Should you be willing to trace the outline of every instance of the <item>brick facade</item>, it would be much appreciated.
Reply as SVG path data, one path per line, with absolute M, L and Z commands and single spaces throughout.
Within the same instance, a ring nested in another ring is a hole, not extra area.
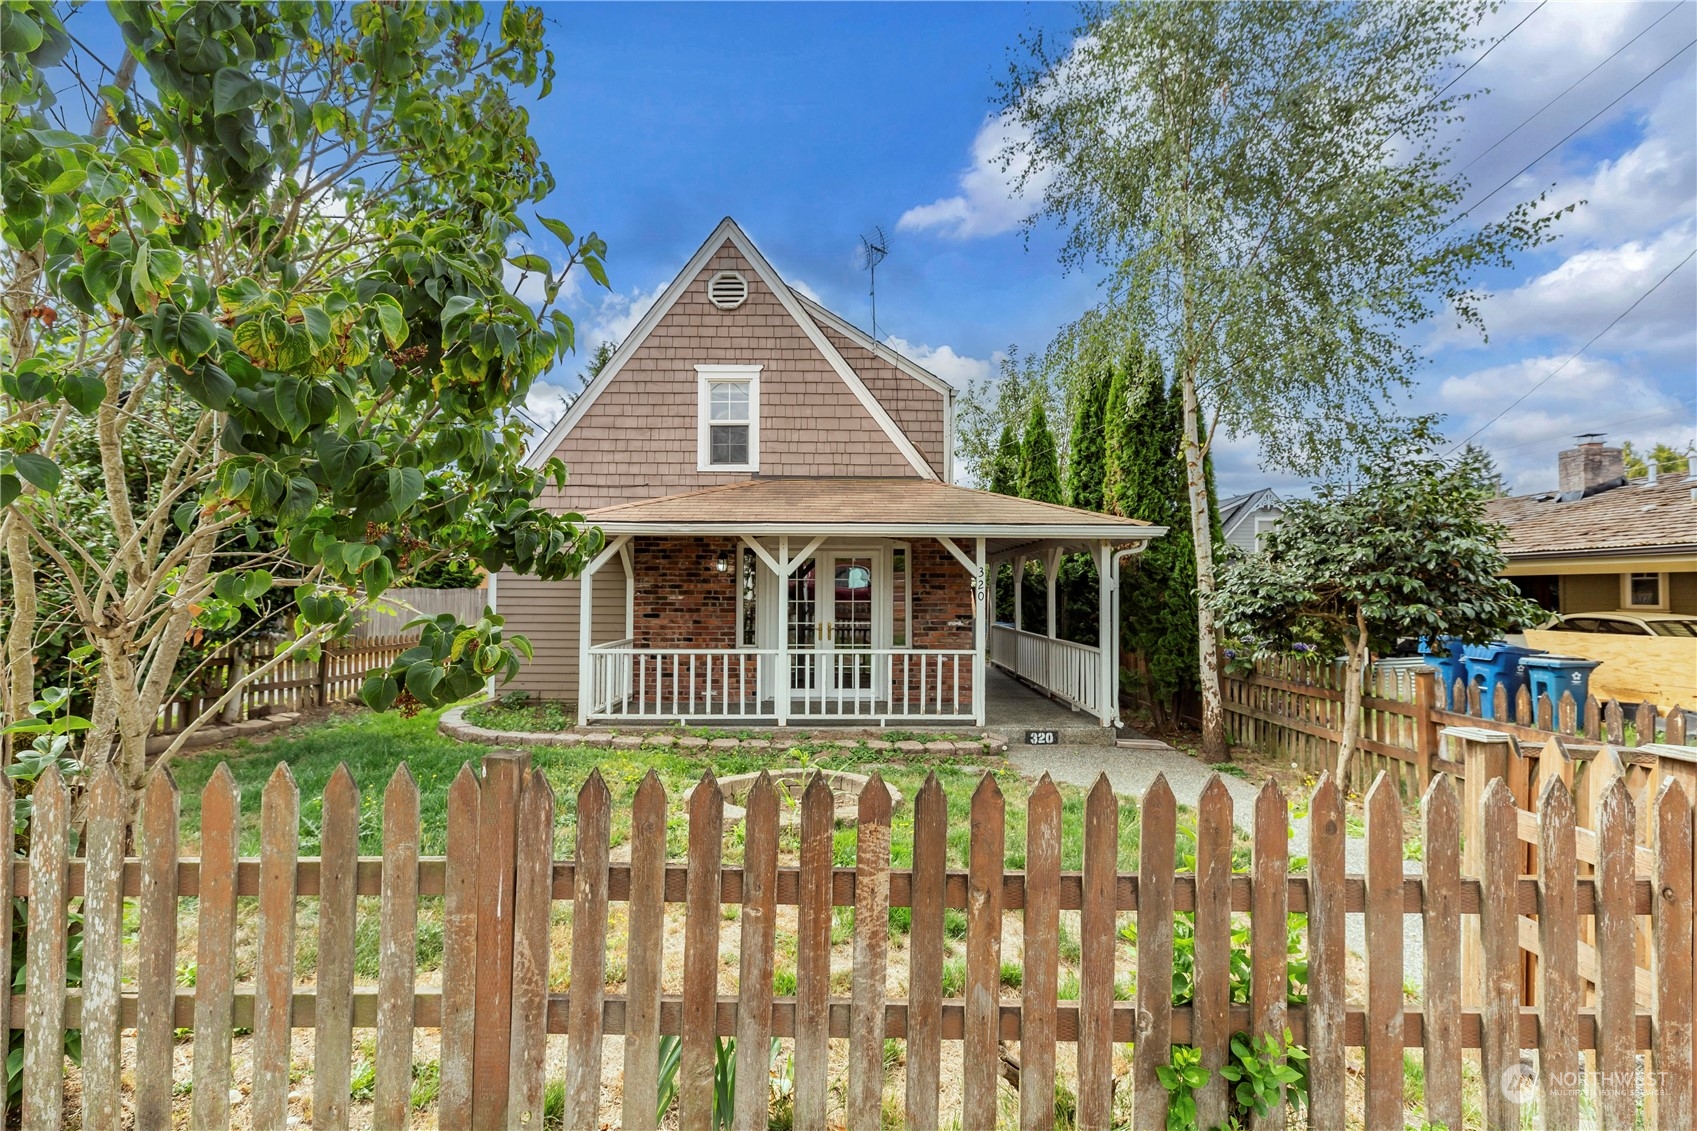
M 737 575 L 734 568 L 739 543 L 729 538 L 679 537 L 633 539 L 635 618 L 635 648 L 732 648 L 736 646 Z M 722 574 L 714 567 L 719 554 L 723 552 L 734 567 Z

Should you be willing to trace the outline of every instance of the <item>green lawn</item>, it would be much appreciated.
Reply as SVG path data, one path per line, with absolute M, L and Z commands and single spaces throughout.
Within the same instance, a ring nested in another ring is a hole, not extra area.
M 449 787 L 464 762 L 476 764 L 487 748 L 445 738 L 436 731 L 439 712 L 422 712 L 414 716 L 359 712 L 298 728 L 269 741 L 243 743 L 184 757 L 172 768 L 182 791 L 183 833 L 190 844 L 198 840 L 200 792 L 219 760 L 227 760 L 241 790 L 243 817 L 242 854 L 257 855 L 260 796 L 278 761 L 287 762 L 300 788 L 302 803 L 302 854 L 316 854 L 322 790 L 338 763 L 346 762 L 362 792 L 362 853 L 380 854 L 382 792 L 397 764 L 407 761 L 421 791 L 422 851 L 429 856 L 445 852 L 445 802 Z M 676 859 L 685 855 L 682 792 L 710 768 L 719 776 L 799 764 L 866 773 L 876 770 L 904 796 L 893 819 L 892 858 L 898 868 L 911 864 L 913 799 L 929 772 L 935 770 L 949 800 L 949 854 L 951 866 L 964 867 L 968 848 L 970 799 L 980 776 L 957 767 L 991 765 L 1007 803 L 1005 866 L 1022 869 L 1025 855 L 1025 802 L 1031 784 L 993 756 L 942 756 L 924 761 L 891 763 L 887 753 L 803 743 L 784 751 L 618 750 L 577 747 L 537 747 L 531 754 L 557 793 L 557 855 L 568 855 L 575 825 L 575 795 L 592 768 L 599 768 L 614 798 L 613 840 L 616 845 L 628 839 L 630 798 L 650 767 L 658 773 L 672 801 L 668 851 Z M 1063 868 L 1082 867 L 1084 790 L 1063 784 Z M 1135 868 L 1139 825 L 1136 803 L 1120 799 L 1120 867 Z M 837 833 L 836 854 L 839 865 L 852 864 L 856 844 L 852 828 Z M 740 837 L 730 836 L 725 862 L 740 862 Z M 1181 831 L 1181 855 L 1188 849 L 1188 835 Z

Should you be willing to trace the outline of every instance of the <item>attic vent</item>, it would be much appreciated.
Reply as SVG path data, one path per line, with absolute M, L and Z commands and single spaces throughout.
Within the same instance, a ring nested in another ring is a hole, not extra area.
M 746 278 L 736 271 L 721 271 L 708 279 L 707 288 L 709 300 L 717 307 L 724 310 L 731 310 L 740 307 L 748 298 L 748 284 Z

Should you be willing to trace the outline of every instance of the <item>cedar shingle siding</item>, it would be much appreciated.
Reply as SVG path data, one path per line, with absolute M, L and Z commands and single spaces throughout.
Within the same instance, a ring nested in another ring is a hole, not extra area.
M 751 472 L 719 473 L 697 471 L 698 364 L 763 364 L 760 376 L 759 437 L 760 471 L 766 476 L 808 475 L 917 476 L 915 470 L 749 264 L 728 241 L 700 272 L 554 452 L 572 472 L 564 500 L 578 510 L 678 493 L 751 478 Z M 705 280 L 720 270 L 739 270 L 749 281 L 749 297 L 741 307 L 726 312 L 706 300 Z
M 759 461 L 763 476 L 918 477 L 918 473 L 747 260 L 727 238 L 552 452 L 568 465 L 571 480 L 563 493 L 549 492 L 544 500 L 559 509 L 581 511 L 748 480 L 752 473 L 697 471 L 698 364 L 760 364 Z M 573 699 L 577 693 L 579 583 L 543 583 L 504 571 L 497 579 L 497 603 L 509 630 L 529 635 L 537 654 L 511 686 L 554 698 Z M 946 436 L 943 395 L 834 332 L 824 332 L 939 477 L 943 471 Z M 621 567 L 613 560 L 595 577 L 595 643 L 623 636 L 625 589 Z M 748 300 L 735 310 L 721 310 L 707 301 L 706 280 L 721 270 L 738 270 L 749 282 Z

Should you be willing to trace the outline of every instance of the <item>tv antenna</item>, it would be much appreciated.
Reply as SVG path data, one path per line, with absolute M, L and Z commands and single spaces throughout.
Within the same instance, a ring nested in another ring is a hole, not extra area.
M 860 236 L 862 268 L 869 272 L 869 293 L 871 301 L 872 337 L 877 340 L 875 275 L 877 266 L 888 254 L 889 243 L 888 238 L 881 226 L 875 226 L 872 234 Z

